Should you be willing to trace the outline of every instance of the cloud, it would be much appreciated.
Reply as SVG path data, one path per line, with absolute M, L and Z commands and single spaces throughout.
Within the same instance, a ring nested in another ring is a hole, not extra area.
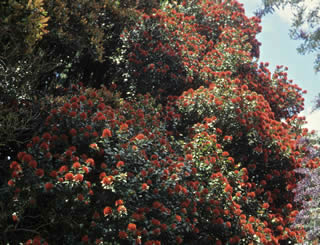
M 320 136 L 320 110 L 317 110 L 313 112 L 308 112 L 308 111 L 301 114 L 304 115 L 306 118 L 307 124 L 304 126 L 310 130 L 316 130 Z
M 248 16 L 252 16 L 254 15 L 254 11 L 258 9 L 260 6 L 261 8 L 261 3 L 258 2 L 260 1 L 248 0 L 240 0 L 239 2 L 243 3 L 246 10 L 246 15 Z
M 239 2 L 243 3 L 246 7 L 251 8 L 255 8 L 259 6 L 260 5 L 258 1 L 247 0 L 243 0 Z
M 296 10 L 290 5 L 286 5 L 284 8 L 276 9 L 275 13 L 285 22 L 290 25 L 291 25 L 293 19 L 296 12 Z M 305 0 L 298 6 L 304 6 L 305 8 L 305 13 L 307 14 L 316 8 L 319 4 L 318 0 Z M 308 29 L 308 25 L 306 24 L 301 27 L 304 29 Z
M 292 22 L 294 16 L 294 12 L 295 12 L 293 8 L 292 7 L 287 5 L 285 8 L 276 9 L 276 11 L 275 11 L 278 16 L 285 22 L 290 25 Z
M 306 118 L 306 119 L 308 123 L 307 122 L 307 127 L 312 130 L 316 130 L 316 131 L 320 132 L 320 110 L 318 110 L 312 113 L 307 115 Z

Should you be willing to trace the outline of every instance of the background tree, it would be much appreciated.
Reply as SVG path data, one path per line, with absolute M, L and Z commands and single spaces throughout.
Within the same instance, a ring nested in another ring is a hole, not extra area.
M 315 65 L 315 69 L 317 72 L 320 71 L 320 4 L 313 9 L 307 8 L 307 4 L 308 4 L 306 0 L 263 0 L 263 8 L 256 13 L 260 16 L 270 13 L 274 12 L 275 8 L 283 8 L 289 5 L 295 12 L 290 32 L 290 38 L 297 40 L 302 40 L 302 43 L 297 49 L 300 54 L 312 53 L 316 53 Z

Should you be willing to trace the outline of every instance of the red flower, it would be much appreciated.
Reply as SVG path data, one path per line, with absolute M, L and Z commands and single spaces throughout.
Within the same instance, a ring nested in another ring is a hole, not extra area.
M 80 169 L 80 165 L 81 166 L 79 162 L 74 162 L 72 166 L 72 168 L 78 169 L 79 167 Z
M 13 185 L 14 187 L 14 182 L 11 178 L 8 182 L 8 186 L 12 187 Z
M 151 64 L 149 64 L 149 69 L 153 70 L 155 66 L 153 63 Z
M 242 84 L 241 89 L 246 90 L 248 90 L 248 86 L 247 85 L 243 85 Z
M 80 118 L 84 120 L 87 119 L 87 114 L 84 112 L 83 112 L 80 114 Z
M 90 158 L 89 157 L 86 161 L 86 163 L 92 166 L 96 165 L 95 164 L 95 163 L 94 159 Z
M 86 96 L 82 95 L 79 97 L 79 99 L 82 103 L 83 102 L 86 100 Z
M 166 229 L 167 231 L 167 225 L 165 224 L 161 224 L 161 229 L 165 231 Z
M 123 200 L 119 199 L 120 200 L 116 200 L 115 204 L 116 206 L 123 205 Z
M 88 235 L 84 235 L 81 240 L 83 241 L 81 242 L 87 243 L 89 240 Z
M 143 191 L 144 190 L 146 190 L 150 187 L 145 183 L 143 183 L 141 187 Z
M 20 164 L 18 162 L 14 161 L 10 164 L 10 169 L 15 169 L 15 170 L 20 168 Z
M 82 167 L 82 168 L 85 173 L 88 174 L 89 173 L 89 169 L 85 166 Z
M 152 219 L 151 222 L 152 224 L 156 226 L 160 226 L 161 224 L 161 222 L 160 221 L 156 219 Z
M 278 225 L 276 229 L 280 232 L 283 231 L 283 227 L 280 225 Z
M 98 106 L 98 109 L 101 111 L 105 109 L 106 105 L 104 103 L 100 103 Z
M 223 132 L 220 128 L 216 128 L 216 132 L 219 134 L 222 134 Z
M 224 190 L 225 192 L 229 192 L 232 193 L 233 189 L 228 183 Z
M 24 152 L 20 152 L 17 154 L 17 158 L 21 161 L 23 157 L 26 153 Z
M 102 133 L 102 137 L 104 138 L 108 137 L 112 137 L 112 133 L 110 129 L 104 129 Z
M 192 154 L 187 154 L 186 157 L 186 159 L 191 161 L 193 158 Z
M 175 217 L 178 222 L 181 222 L 182 218 L 180 217 L 182 216 L 176 215 L 176 217 Z
M 222 153 L 222 156 L 229 156 L 229 153 L 225 151 Z
M 78 194 L 77 198 L 79 201 L 83 201 L 84 200 L 84 196 L 82 194 Z
M 128 124 L 124 123 L 123 122 L 120 126 L 120 130 L 123 131 L 127 131 L 128 129 Z
M 106 207 L 105 207 L 103 212 L 104 214 L 104 216 L 108 216 L 108 215 L 112 214 L 112 208 L 108 206 Z
M 106 176 L 108 177 L 104 177 L 101 182 L 103 183 L 101 184 L 108 185 L 112 184 L 113 180 L 113 176 Z
M 36 171 L 36 175 L 40 177 L 42 177 L 44 174 L 44 170 L 42 169 L 37 169 Z
M 160 228 L 157 228 L 152 231 L 153 235 L 157 235 L 156 236 L 160 235 L 161 231 Z
M 74 179 L 75 181 L 79 181 L 82 182 L 83 180 L 83 175 L 82 174 L 78 174 L 76 175 L 75 175 Z
M 70 128 L 69 134 L 73 136 L 76 136 L 77 134 L 77 130 L 73 128 L 71 130 Z
M 265 209 L 269 208 L 270 205 L 267 203 L 265 203 L 261 206 Z
M 120 167 L 124 166 L 124 162 L 123 161 L 119 161 L 116 165 L 117 168 L 122 168 Z
M 52 178 L 56 178 L 58 174 L 57 173 L 56 171 L 52 171 L 51 170 L 50 175 Z
M 264 186 L 268 183 L 264 180 L 261 180 L 260 183 L 260 184 Z
M 134 138 L 137 140 L 143 140 L 145 136 L 143 136 L 145 135 L 141 133 L 139 134 Z
M 131 231 L 135 231 L 136 229 L 136 224 L 130 223 L 128 225 L 128 230 Z
M 38 136 L 36 136 L 32 138 L 33 145 L 34 144 L 36 144 L 40 142 L 40 137 Z
M 48 191 L 53 188 L 53 184 L 49 182 L 48 181 L 45 185 L 45 189 Z
M 18 220 L 18 216 L 16 214 L 12 214 L 12 220 L 15 222 L 19 221 Z
M 28 167 L 35 168 L 37 167 L 37 162 L 35 160 L 31 160 L 33 161 L 30 161 L 28 165 L 30 166 Z
M 28 163 L 32 160 L 32 156 L 29 154 L 25 154 L 22 159 L 22 162 Z
M 117 209 L 118 212 L 121 213 L 126 213 L 127 211 L 126 207 L 122 205 L 120 205 Z
M 65 179 L 66 181 L 70 181 L 73 180 L 73 176 L 74 177 L 72 173 L 68 172 L 70 173 L 68 173 L 65 175 Z
M 128 238 L 128 234 L 127 233 L 123 231 L 119 231 L 119 235 L 118 233 L 120 239 L 127 239 Z
M 99 178 L 100 180 L 104 178 L 105 176 L 106 178 L 106 173 L 105 172 L 101 172 L 99 175 Z
M 60 167 L 58 172 L 61 173 L 67 172 L 68 171 L 68 167 L 65 165 L 64 165 Z
M 183 239 L 179 236 L 177 236 L 176 239 L 177 244 L 181 244 L 183 241 Z
M 220 217 L 216 219 L 216 223 L 219 224 L 223 224 L 224 222 L 224 220 Z
M 152 205 L 153 207 L 154 208 L 156 209 L 161 207 L 162 205 L 160 202 L 156 201 L 155 202 L 154 201 Z
M 248 220 L 248 221 L 252 223 L 255 222 L 255 218 L 252 216 L 250 216 Z
M 51 138 L 51 134 L 47 132 L 43 134 L 42 137 L 44 140 L 49 141 Z
M 52 154 L 49 152 L 48 151 L 45 155 L 45 159 L 46 158 L 50 160 L 52 158 Z
M 230 157 L 228 157 L 228 160 L 232 163 L 230 164 L 234 164 L 234 158 Z

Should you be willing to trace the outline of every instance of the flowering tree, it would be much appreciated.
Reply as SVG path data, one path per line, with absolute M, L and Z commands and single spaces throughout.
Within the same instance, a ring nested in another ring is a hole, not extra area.
M 258 18 L 246 18 L 242 6 L 236 1 L 195 0 L 169 4 L 165 9 L 155 9 L 151 12 L 140 12 L 136 24 L 121 33 L 121 37 L 125 50 L 126 77 L 123 82 L 99 89 L 87 88 L 79 84 L 75 85 L 61 97 L 47 98 L 49 114 L 38 134 L 8 167 L 11 172 L 5 220 L 1 224 L 4 228 L 3 238 L 5 242 L 33 244 L 59 243 L 120 244 L 258 244 L 273 244 L 302 242 L 305 234 L 303 227 L 293 225 L 300 208 L 294 201 L 293 191 L 301 177 L 295 171 L 299 167 L 317 168 L 320 159 L 311 157 L 305 166 L 304 159 L 309 154 L 307 149 L 298 144 L 297 140 L 309 133 L 301 125 L 302 119 L 296 115 L 303 109 L 302 90 L 288 80 L 286 70 L 280 67 L 272 74 L 265 63 L 257 64 L 256 59 L 259 55 L 259 44 L 255 37 L 260 30 Z

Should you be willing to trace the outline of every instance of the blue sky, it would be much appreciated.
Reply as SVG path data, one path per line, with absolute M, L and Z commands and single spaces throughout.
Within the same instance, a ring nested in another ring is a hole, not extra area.
M 314 104 L 313 102 L 317 94 L 320 93 L 320 73 L 316 74 L 314 71 L 313 65 L 315 54 L 301 55 L 297 53 L 296 49 L 301 42 L 295 40 L 291 40 L 289 36 L 290 21 L 291 21 L 293 14 L 291 9 L 288 7 L 284 9 L 278 10 L 273 14 L 270 14 L 264 17 L 261 22 L 262 28 L 262 32 L 258 35 L 258 39 L 261 43 L 260 52 L 260 61 L 269 62 L 271 71 L 273 71 L 276 65 L 283 65 L 288 67 L 288 78 L 291 79 L 303 89 L 307 90 L 309 92 L 304 95 L 305 101 L 305 109 L 302 115 L 306 116 L 308 123 L 306 127 L 320 131 L 320 110 L 310 113 Z M 260 0 L 237 0 L 244 4 L 247 16 L 252 16 L 255 9 L 259 8 Z M 316 1 L 312 0 L 306 0 L 311 8 Z

